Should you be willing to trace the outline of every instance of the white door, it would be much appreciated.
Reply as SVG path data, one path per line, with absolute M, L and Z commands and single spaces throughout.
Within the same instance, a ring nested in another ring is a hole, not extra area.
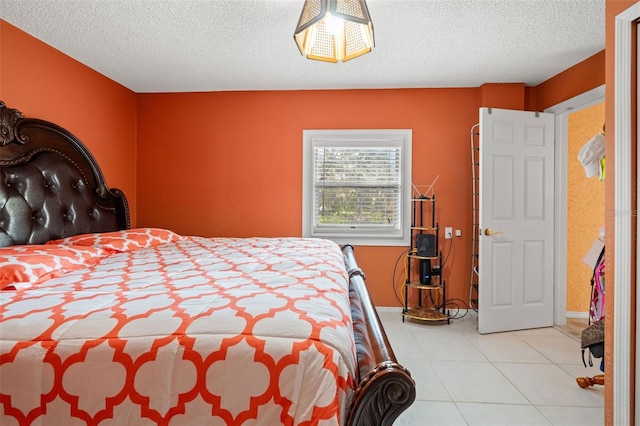
M 480 151 L 479 252 L 478 329 L 480 333 L 485 333 L 553 326 L 554 230 L 554 114 L 480 108 Z

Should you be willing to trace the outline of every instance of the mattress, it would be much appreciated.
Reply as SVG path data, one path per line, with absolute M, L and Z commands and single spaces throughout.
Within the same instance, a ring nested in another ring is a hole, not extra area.
M 79 236 L 36 247 L 40 250 L 67 249 L 78 251 L 80 258 L 43 260 L 37 265 L 23 265 L 19 255 L 10 258 L 12 247 L 0 253 L 0 265 L 21 265 L 15 277 L 4 278 L 4 290 L 0 292 L 0 421 L 1 425 L 26 424 L 58 425 L 91 424 L 109 425 L 150 424 L 335 425 L 343 422 L 355 381 L 356 359 L 349 303 L 348 280 L 340 247 L 327 240 L 292 238 L 217 238 L 185 237 L 158 230 L 145 229 Z

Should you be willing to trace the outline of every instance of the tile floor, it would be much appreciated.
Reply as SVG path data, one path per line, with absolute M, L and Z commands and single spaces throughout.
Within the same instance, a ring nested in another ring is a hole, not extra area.
M 499 426 L 543 425 L 572 426 L 602 425 L 604 414 L 604 386 L 581 389 L 576 382 L 576 377 L 600 374 L 599 359 L 594 360 L 594 367 L 586 368 L 582 365 L 580 342 L 551 327 L 522 331 L 481 335 L 477 331 L 477 318 L 474 312 L 461 319 L 452 319 L 450 325 L 424 324 L 410 321 L 402 322 L 401 311 L 393 308 L 380 308 L 378 312 L 398 361 L 408 369 L 416 382 L 417 396 L 412 406 L 398 418 L 395 424 L 403 426 L 452 425 L 476 425 Z

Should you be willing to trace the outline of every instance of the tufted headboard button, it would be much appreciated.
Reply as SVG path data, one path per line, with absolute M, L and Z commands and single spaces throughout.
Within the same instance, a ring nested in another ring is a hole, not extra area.
M 43 213 L 40 211 L 36 212 L 34 212 L 32 216 L 32 222 L 38 223 L 39 224 L 43 224 L 43 223 L 45 220 Z

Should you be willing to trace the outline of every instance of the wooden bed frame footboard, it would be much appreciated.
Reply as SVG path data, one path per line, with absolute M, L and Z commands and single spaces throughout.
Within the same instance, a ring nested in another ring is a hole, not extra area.
M 414 402 L 416 394 L 415 383 L 408 370 L 398 363 L 365 285 L 365 275 L 357 264 L 352 246 L 346 245 L 342 249 L 346 266 L 350 280 L 350 294 L 354 333 L 358 363 L 358 377 L 353 399 L 350 405 L 346 424 L 350 426 L 392 425 L 396 418 Z

